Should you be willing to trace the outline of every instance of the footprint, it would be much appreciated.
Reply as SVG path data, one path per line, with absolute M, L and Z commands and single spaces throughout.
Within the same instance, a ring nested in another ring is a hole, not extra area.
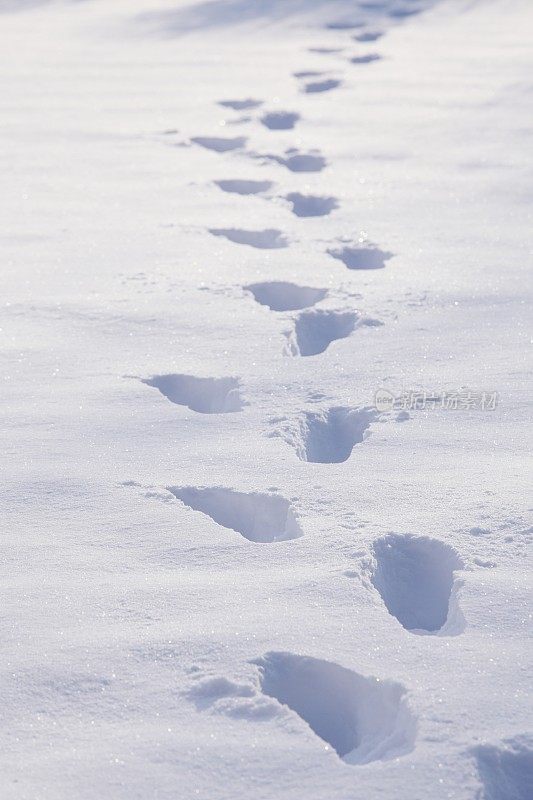
M 307 78 L 312 77 L 318 77 L 327 74 L 322 71 L 300 71 L 295 73 L 294 71 L 293 76 L 299 79 Z
M 191 141 L 207 149 L 220 153 L 241 149 L 246 145 L 247 137 L 193 137 Z
M 351 30 L 356 29 L 362 27 L 364 23 L 360 21 L 341 20 L 339 21 L 335 21 L 328 23 L 325 27 L 330 30 Z
M 280 231 L 275 229 L 267 229 L 260 231 L 252 231 L 240 229 L 210 229 L 210 233 L 216 236 L 223 237 L 232 242 L 260 249 L 278 249 L 288 247 L 288 241 L 284 234 Z
M 282 111 L 278 112 L 268 112 L 261 117 L 261 121 L 264 126 L 271 130 L 286 130 L 293 129 L 300 118 L 300 114 L 293 112 L 287 112 Z
M 334 54 L 342 52 L 345 48 L 327 47 L 308 47 L 308 52 L 320 54 L 326 54 L 324 55 Z
M 218 106 L 219 105 L 226 108 L 230 108 L 234 110 L 244 110 L 256 108 L 262 105 L 262 101 L 256 100 L 252 98 L 246 98 L 248 99 L 236 100 L 223 100 L 218 102 Z
M 368 31 L 356 35 L 352 38 L 356 41 L 363 43 L 372 42 L 376 41 L 383 36 L 383 33 L 378 31 L 372 32 L 373 31 Z
M 385 262 L 393 257 L 393 253 L 381 250 L 372 244 L 364 247 L 347 245 L 339 248 L 328 249 L 328 254 L 334 258 L 343 262 L 348 269 L 353 270 L 367 270 L 380 269 L 385 267 Z
M 220 487 L 206 488 L 184 487 L 168 487 L 168 491 L 190 508 L 208 516 L 219 525 L 237 532 L 247 539 L 257 543 L 271 543 L 295 539 L 303 534 L 290 504 L 285 498 L 275 495 L 256 493 L 243 493 Z
M 374 53 L 368 54 L 360 56 L 353 57 L 349 60 L 353 64 L 366 64 L 374 62 L 383 58 L 379 54 Z
M 227 180 L 221 180 L 215 181 L 216 185 L 225 192 L 243 195 L 254 195 L 269 191 L 274 184 L 270 181 L 264 181 L 237 179 L 231 179 Z
M 251 293 L 256 301 L 274 311 L 282 312 L 307 308 L 314 305 L 326 297 L 328 290 L 300 286 L 289 282 L 276 281 L 251 284 L 243 288 Z
M 316 217 L 329 215 L 334 209 L 338 208 L 338 201 L 333 197 L 324 197 L 308 195 L 303 195 L 294 191 L 285 197 L 292 205 L 292 210 L 295 215 L 299 217 Z
M 340 79 L 329 78 L 322 80 L 314 81 L 304 84 L 303 91 L 308 94 L 313 93 L 320 93 L 327 92 L 339 87 L 342 82 Z
M 287 150 L 284 157 L 276 156 L 268 156 L 269 160 L 274 161 L 284 166 L 292 172 L 296 173 L 315 172 L 321 172 L 327 166 L 327 162 L 325 158 L 317 152 L 313 152 L 305 154 L 292 148 Z
M 485 744 L 471 750 L 477 762 L 478 772 L 484 788 L 483 797 L 487 800 L 531 800 L 533 783 L 533 736 L 529 734 L 515 736 L 505 740 L 497 745 L 493 744 Z
M 314 733 L 333 748 L 340 758 L 348 764 L 355 765 L 396 758 L 413 750 L 416 736 L 416 720 L 406 701 L 404 687 L 398 683 L 364 676 L 331 662 L 285 652 L 271 652 L 254 662 L 259 668 L 260 686 L 264 694 L 287 706 L 306 722 Z
M 394 9 L 388 12 L 389 16 L 393 18 L 402 19 L 421 13 L 421 8 L 414 9 L 414 8 L 410 9 L 406 8 L 397 8 L 399 9 Z
M 359 317 L 356 312 L 315 309 L 302 312 L 295 320 L 294 331 L 289 334 L 286 350 L 287 355 L 306 357 L 319 354 L 325 351 L 332 341 L 348 337 L 354 330 Z
M 363 442 L 370 426 L 378 417 L 378 413 L 372 408 L 356 408 L 334 407 L 326 410 L 314 412 L 303 412 L 295 422 L 289 422 L 285 429 L 281 429 L 274 435 L 279 436 L 294 448 L 300 460 L 315 463 L 342 463 L 348 460 L 355 445 Z
M 169 374 L 156 376 L 141 381 L 149 386 L 156 388 L 168 399 L 175 404 L 183 405 L 194 411 L 207 414 L 220 413 L 231 413 L 241 411 L 246 404 L 240 393 L 240 384 L 238 379 L 233 377 L 217 378 L 202 378 L 180 374 Z
M 423 536 L 390 534 L 374 542 L 375 568 L 370 580 L 381 596 L 390 614 L 397 618 L 404 628 L 415 633 L 458 633 L 463 619 L 452 591 L 454 584 L 454 571 L 464 568 L 462 560 L 454 549 L 440 541 Z M 442 630 L 448 621 L 448 631 Z M 452 599 L 454 608 L 450 609 Z

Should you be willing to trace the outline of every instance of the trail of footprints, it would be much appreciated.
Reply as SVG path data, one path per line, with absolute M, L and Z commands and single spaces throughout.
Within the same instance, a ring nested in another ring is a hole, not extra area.
M 211 708 L 237 718 L 268 719 L 293 711 L 348 764 L 357 765 L 394 758 L 410 752 L 415 746 L 417 721 L 408 704 L 403 685 L 368 677 L 328 661 L 288 653 L 272 652 L 253 662 L 257 669 L 257 685 L 239 685 L 225 678 L 198 678 L 185 693 L 201 709 Z M 458 553 L 444 542 L 425 536 L 390 534 L 374 542 L 368 569 L 369 584 L 393 619 L 411 635 L 458 635 L 465 623 L 456 597 L 462 581 L 455 574 L 466 567 Z M 199 513 L 254 544 L 279 546 L 304 534 L 292 503 L 277 493 L 240 492 L 224 487 L 170 486 L 166 490 L 190 513 Z M 243 286 L 244 293 L 271 313 L 294 313 L 282 352 L 291 357 L 315 357 L 326 352 L 331 343 L 349 336 L 360 326 L 382 324 L 351 309 L 315 308 L 328 297 L 328 290 L 284 281 L 262 281 Z M 376 425 L 390 420 L 374 408 L 333 406 L 306 410 L 293 417 L 272 418 L 267 436 L 281 439 L 301 462 L 324 465 L 342 464 L 350 458 L 354 448 L 363 444 Z M 241 380 L 233 376 L 213 378 L 179 374 L 149 376 L 142 381 L 160 392 L 167 400 L 201 414 L 241 413 L 247 405 Z M 498 784 L 517 785 L 517 798 L 532 770 L 532 746 L 518 740 L 499 748 L 481 747 L 474 752 L 480 775 L 492 798 L 508 797 Z M 279 164 L 293 173 L 319 173 L 327 167 L 327 159 L 318 151 L 286 150 L 283 155 L 246 152 L 247 137 L 192 137 L 191 143 L 219 154 L 242 153 L 265 164 Z M 370 242 L 337 240 L 325 249 L 324 256 L 338 260 L 350 271 L 383 269 L 393 254 Z M 210 228 L 210 234 L 236 245 L 269 250 L 290 247 L 289 238 L 278 229 Z M 252 98 L 219 100 L 219 106 L 234 111 L 259 111 L 259 123 L 270 131 L 292 131 L 301 121 L 300 113 L 284 110 L 262 110 L 263 101 Z M 340 206 L 336 197 L 307 195 L 294 190 L 283 198 L 291 212 L 302 219 L 331 215 Z M 328 93 L 341 87 L 344 80 L 334 71 L 306 71 L 294 73 L 301 93 L 308 95 Z M 221 192 L 270 199 L 275 187 L 274 180 L 227 179 L 214 182 Z M 326 26 L 332 31 L 343 32 L 359 45 L 374 44 L 384 34 L 379 30 L 365 28 L 359 21 L 341 20 Z M 309 47 L 311 53 L 342 58 L 353 65 L 368 65 L 381 59 L 380 53 L 366 52 L 345 56 L 346 47 Z

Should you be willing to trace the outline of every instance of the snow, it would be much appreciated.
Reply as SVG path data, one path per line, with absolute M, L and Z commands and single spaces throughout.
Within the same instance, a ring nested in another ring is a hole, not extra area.
M 531 617 L 530 392 L 532 25 L 531 0 L 0 0 L 2 216 L 2 434 L 3 515 L 2 796 L 5 800 L 260 799 L 269 800 L 531 800 L 533 780 Z

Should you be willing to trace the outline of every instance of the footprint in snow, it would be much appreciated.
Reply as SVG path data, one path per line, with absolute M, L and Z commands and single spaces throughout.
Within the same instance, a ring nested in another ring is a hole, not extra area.
M 281 231 L 274 229 L 267 229 L 260 231 L 254 231 L 239 229 L 210 229 L 210 234 L 225 238 L 234 243 L 238 244 L 245 245 L 259 249 L 278 249 L 288 247 L 288 241 L 285 235 Z
M 349 59 L 352 64 L 358 65 L 362 65 L 371 63 L 379 60 L 383 57 L 376 53 L 372 53 L 360 56 L 356 56 Z
M 364 23 L 358 20 L 338 20 L 326 24 L 326 29 L 331 30 L 340 30 L 340 31 L 357 29 L 363 27 Z
M 240 412 L 246 404 L 240 393 L 240 383 L 238 379 L 233 377 L 215 378 L 205 378 L 182 374 L 164 374 L 141 380 L 144 384 L 156 388 L 169 400 L 173 403 L 185 406 L 194 411 L 205 414 L 224 413 Z
M 375 565 L 371 578 L 372 583 L 381 596 L 389 613 L 397 619 L 406 630 L 420 634 L 458 634 L 464 627 L 464 619 L 459 608 L 456 596 L 460 583 L 455 580 L 454 571 L 463 569 L 464 565 L 456 550 L 441 541 L 424 536 L 390 534 L 373 543 Z
M 530 800 L 533 783 L 533 734 L 529 732 L 517 734 L 501 741 L 484 743 L 473 748 L 471 752 L 475 759 L 480 779 L 483 785 L 483 797 L 487 800 Z
M 247 139 L 246 137 L 194 137 L 190 140 L 200 146 L 213 151 L 220 153 L 241 149 L 246 145 Z
M 378 31 L 368 31 L 356 35 L 352 38 L 356 41 L 363 43 L 373 42 L 376 41 L 383 36 L 383 33 Z
M 264 159 L 283 165 L 290 171 L 295 173 L 320 172 L 327 166 L 327 160 L 317 151 L 312 151 L 308 153 L 302 153 L 295 148 L 288 149 L 284 156 L 268 155 L 264 156 L 258 155 L 257 158 Z
M 286 195 L 286 199 L 292 204 L 292 212 L 299 217 L 316 217 L 329 215 L 334 209 L 338 208 L 338 201 L 333 197 L 325 197 L 309 195 L 303 195 L 297 192 Z
M 287 334 L 287 343 L 284 351 L 286 355 L 303 357 L 307 357 L 323 353 L 333 341 L 349 337 L 360 321 L 360 316 L 354 311 L 339 311 L 319 309 L 308 310 L 304 311 L 295 318 L 293 331 Z
M 341 53 L 344 48 L 320 47 L 308 47 L 308 52 L 327 55 Z
M 258 493 L 244 493 L 221 487 L 189 487 L 167 487 L 169 492 L 188 507 L 209 517 L 218 524 L 239 533 L 250 541 L 262 544 L 279 542 L 298 538 L 303 535 L 295 514 L 288 500 L 278 495 Z
M 248 180 L 244 179 L 230 179 L 226 180 L 218 180 L 214 182 L 223 192 L 232 193 L 243 195 L 257 195 L 268 191 L 272 188 L 273 184 L 271 181 Z
M 341 85 L 342 81 L 332 77 L 328 77 L 327 73 L 316 71 L 302 71 L 293 73 L 296 78 L 303 81 L 302 86 L 302 91 L 305 93 L 318 93 L 330 91 Z M 315 80 L 308 80 L 311 78 Z
M 395 682 L 365 676 L 328 661 L 286 652 L 270 652 L 254 662 L 259 667 L 260 688 L 264 694 L 275 699 L 299 716 L 320 739 L 330 745 L 344 762 L 352 766 L 376 761 L 386 761 L 413 751 L 416 734 L 416 719 L 406 701 L 404 686 Z
M 302 91 L 307 94 L 320 93 L 328 92 L 339 87 L 342 83 L 341 79 L 328 78 L 328 79 L 313 81 L 304 84 Z
M 393 257 L 393 253 L 382 250 L 371 244 L 365 246 L 351 245 L 346 245 L 336 248 L 331 248 L 327 250 L 328 254 L 334 258 L 343 262 L 348 269 L 353 270 L 371 270 L 384 268 L 386 261 Z
M 371 424 L 380 418 L 375 408 L 365 407 L 360 408 L 338 407 L 309 412 L 304 412 L 294 419 L 289 419 L 269 436 L 282 438 L 288 444 L 293 447 L 299 460 L 315 463 L 342 463 L 348 460 L 354 447 L 364 441 L 368 434 Z
M 308 308 L 323 300 L 328 294 L 326 289 L 299 286 L 293 283 L 280 281 L 252 283 L 242 288 L 252 294 L 256 302 L 274 311 L 283 312 Z
M 261 123 L 270 130 L 286 130 L 293 129 L 300 118 L 299 114 L 295 112 L 280 111 L 278 112 L 268 112 L 261 117 Z
M 218 101 L 218 105 L 235 110 L 244 110 L 253 109 L 259 107 L 263 104 L 263 101 L 256 100 L 252 98 L 246 98 L 248 99 L 236 100 L 224 100 Z

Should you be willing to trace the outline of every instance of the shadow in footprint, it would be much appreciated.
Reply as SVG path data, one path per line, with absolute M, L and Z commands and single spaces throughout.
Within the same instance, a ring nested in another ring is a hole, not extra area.
M 307 308 L 314 305 L 326 297 L 328 290 L 301 286 L 288 282 L 274 282 L 253 283 L 244 287 L 245 290 L 251 292 L 256 302 L 269 308 L 274 311 L 282 312 Z
M 348 460 L 355 445 L 363 442 L 370 426 L 379 416 L 375 409 L 367 407 L 361 408 L 335 407 L 315 412 L 304 412 L 294 421 L 289 422 L 285 428 L 277 431 L 274 435 L 282 438 L 295 449 L 297 455 L 302 461 L 327 464 L 342 463 Z
M 261 123 L 267 128 L 271 130 L 286 130 L 293 129 L 300 118 L 299 114 L 295 112 L 287 112 L 281 111 L 279 112 L 271 112 L 264 114 L 261 118 Z
M 479 775 L 484 787 L 483 800 L 531 800 L 533 783 L 533 736 L 526 734 L 507 739 L 497 745 L 493 744 L 485 744 L 473 749 L 473 754 L 476 759 Z
M 373 42 L 379 40 L 383 35 L 383 33 L 378 31 L 372 32 L 373 31 L 369 31 L 356 35 L 352 38 L 356 41 L 363 43 Z
M 226 180 L 219 180 L 215 181 L 216 185 L 225 192 L 243 195 L 254 195 L 269 191 L 274 184 L 270 181 L 262 181 L 239 179 L 230 179 Z
M 282 165 L 292 172 L 297 173 L 306 173 L 321 172 L 327 165 L 326 159 L 321 155 L 317 153 L 300 153 L 298 150 L 292 149 L 287 150 L 285 156 L 280 156 L 270 155 L 265 157 L 272 161 Z
M 210 233 L 216 236 L 225 238 L 234 243 L 248 246 L 259 249 L 278 249 L 288 247 L 288 240 L 281 231 L 274 229 L 267 229 L 260 231 L 252 231 L 240 229 L 210 229 Z
M 357 29 L 362 27 L 364 23 L 361 21 L 340 20 L 328 23 L 325 27 L 329 30 L 341 30 L 339 31 L 352 30 Z
M 342 261 L 349 270 L 371 270 L 384 268 L 386 261 L 393 257 L 393 253 L 381 250 L 373 245 L 364 247 L 352 246 L 344 246 L 337 248 L 332 248 L 327 250 L 329 255 L 338 260 Z
M 357 65 L 362 65 L 371 63 L 380 60 L 382 58 L 379 54 L 373 53 L 372 54 L 368 54 L 360 56 L 357 56 L 350 58 L 350 63 Z
M 258 543 L 273 543 L 297 538 L 301 536 L 302 532 L 290 504 L 285 498 L 275 495 L 256 493 L 243 493 L 220 487 L 207 488 L 185 487 L 167 487 L 170 492 L 187 506 L 208 516 L 219 525 L 237 532 L 250 541 Z
M 307 94 L 327 92 L 339 87 L 343 81 L 339 79 L 328 78 L 330 79 L 326 79 L 317 81 L 311 81 L 303 86 L 303 92 Z
M 165 374 L 142 380 L 144 384 L 158 389 L 167 399 L 176 404 L 185 406 L 194 411 L 206 414 L 239 412 L 246 405 L 240 394 L 240 384 L 238 379 L 233 377 L 219 378 L 201 378 L 189 375 L 179 374 Z
M 374 542 L 375 568 L 371 577 L 372 583 L 380 594 L 387 609 L 406 629 L 414 633 L 441 633 L 454 634 L 461 632 L 464 626 L 464 620 L 452 591 L 454 584 L 454 571 L 464 569 L 464 564 L 456 551 L 448 545 L 434 539 L 412 535 L 390 534 Z
M 346 763 L 354 765 L 395 758 L 413 750 L 416 734 L 416 720 L 406 702 L 404 687 L 398 683 L 364 676 L 331 662 L 285 652 L 271 652 L 253 662 L 259 667 L 260 685 L 263 692 L 289 708 L 305 721 L 316 735 L 331 746 Z
M 218 102 L 218 105 L 235 110 L 245 110 L 257 108 L 263 104 L 263 101 L 256 100 L 252 98 L 248 98 L 241 100 L 223 100 Z
M 297 192 L 294 192 L 287 195 L 286 198 L 292 205 L 292 212 L 299 217 L 316 217 L 329 215 L 334 209 L 338 208 L 338 201 L 333 197 L 324 197 L 309 195 L 303 195 Z
M 334 54 L 342 52 L 344 48 L 332 47 L 309 47 L 308 52 L 327 55 Z
M 246 137 L 236 137 L 232 138 L 220 137 L 194 137 L 190 140 L 204 148 L 220 153 L 241 149 L 246 145 L 247 139 Z
M 289 334 L 285 351 L 287 355 L 307 357 L 323 353 L 333 341 L 348 337 L 354 330 L 359 317 L 356 312 L 315 309 L 309 311 L 305 311 L 296 317 L 293 331 Z

